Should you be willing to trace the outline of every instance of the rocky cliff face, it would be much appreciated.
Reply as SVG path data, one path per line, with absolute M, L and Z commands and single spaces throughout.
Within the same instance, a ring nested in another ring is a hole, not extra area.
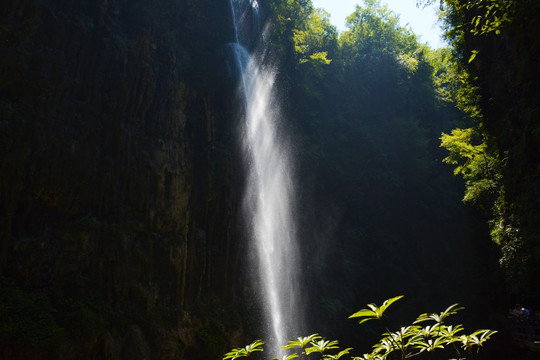
M 7 358 L 48 358 L 143 359 L 206 358 L 221 350 L 233 334 L 223 327 L 225 304 L 233 304 L 242 287 L 236 224 L 239 182 L 230 107 L 234 81 L 228 78 L 220 48 L 233 37 L 227 1 L 119 0 L 78 1 L 46 0 L 6 0 L 0 18 L 0 228 L 1 292 L 0 297 L 0 347 Z M 226 321 L 237 329 L 241 326 L 231 318 Z

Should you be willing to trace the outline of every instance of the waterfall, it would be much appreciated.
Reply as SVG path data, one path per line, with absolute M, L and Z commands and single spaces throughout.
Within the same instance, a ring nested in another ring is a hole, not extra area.
M 299 315 L 298 296 L 299 259 L 292 216 L 294 200 L 292 181 L 292 166 L 286 143 L 280 135 L 279 123 L 280 117 L 279 105 L 275 95 L 275 69 L 271 66 L 264 66 L 261 57 L 249 55 L 241 42 L 249 40 L 246 29 L 259 27 L 257 0 L 230 0 L 236 34 L 236 42 L 233 46 L 235 59 L 240 74 L 239 83 L 244 102 L 240 135 L 247 169 L 247 186 L 244 199 L 244 212 L 255 258 L 253 266 L 257 271 L 257 284 L 260 290 L 266 316 L 265 339 L 271 346 L 272 355 L 277 357 L 280 352 L 279 346 L 284 344 L 290 339 L 299 335 L 301 319 Z M 255 25 L 250 14 L 256 16 Z

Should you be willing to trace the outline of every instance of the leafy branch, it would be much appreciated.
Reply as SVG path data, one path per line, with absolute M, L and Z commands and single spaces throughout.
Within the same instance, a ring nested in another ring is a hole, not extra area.
M 402 298 L 402 295 L 384 301 L 382 305 L 379 307 L 372 303 L 367 305 L 369 309 L 362 309 L 348 317 L 351 318 L 361 318 L 359 325 L 367 321 L 375 319 L 380 320 L 382 319 L 384 313 L 388 307 L 396 301 Z
M 434 352 L 445 351 L 450 345 L 455 352 L 458 359 L 474 359 L 485 342 L 498 331 L 486 329 L 478 330 L 470 334 L 460 334 L 465 330 L 461 324 L 453 325 L 444 325 L 447 318 L 463 309 L 459 304 L 453 304 L 443 311 L 438 313 L 426 313 L 419 315 L 413 324 L 401 327 L 396 331 L 391 332 L 386 327 L 386 332 L 382 334 L 381 340 L 372 347 L 372 351 L 359 356 L 352 356 L 350 352 L 352 348 L 339 349 L 338 340 L 326 340 L 318 334 L 314 334 L 290 340 L 287 344 L 282 346 L 283 350 L 301 351 L 284 355 L 280 358 L 275 358 L 271 360 L 290 360 L 303 355 L 309 360 L 309 355 L 315 353 L 320 354 L 320 360 L 335 360 L 348 358 L 352 360 L 384 360 L 389 359 L 391 354 L 397 351 L 401 360 L 410 359 L 426 352 L 432 356 Z M 348 318 L 359 318 L 359 324 L 372 320 L 383 321 L 383 315 L 390 305 L 404 296 L 397 296 L 384 301 L 382 305 L 369 304 L 364 308 L 353 314 Z M 223 360 L 234 359 L 242 357 L 248 357 L 252 352 L 263 351 L 262 346 L 265 342 L 257 340 L 244 348 L 237 348 L 224 355 Z M 425 322 L 432 322 L 424 327 L 417 325 Z M 465 350 L 466 355 L 459 350 Z

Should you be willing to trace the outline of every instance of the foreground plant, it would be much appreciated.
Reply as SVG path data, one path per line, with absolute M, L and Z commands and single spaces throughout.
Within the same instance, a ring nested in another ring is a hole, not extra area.
M 455 303 L 440 313 L 426 313 L 419 315 L 412 325 L 402 327 L 396 331 L 391 332 L 383 321 L 383 316 L 388 307 L 404 296 L 398 296 L 384 301 L 382 305 L 368 304 L 366 309 L 362 309 L 353 314 L 348 318 L 357 318 L 360 324 L 370 320 L 380 320 L 387 331 L 381 335 L 380 341 L 372 347 L 372 351 L 359 356 L 352 356 L 350 352 L 352 348 L 340 350 L 337 340 L 326 340 L 318 334 L 314 334 L 304 337 L 299 337 L 282 346 L 282 350 L 291 350 L 295 352 L 271 360 L 288 360 L 299 357 L 309 360 L 311 354 L 318 353 L 321 360 L 336 360 L 341 359 L 362 360 L 409 359 L 424 354 L 429 354 L 430 358 L 436 350 L 437 352 L 452 351 L 458 360 L 474 359 L 483 344 L 498 331 L 485 329 L 476 331 L 468 335 L 463 333 L 464 329 L 461 324 L 453 325 L 446 325 L 445 320 L 464 308 Z M 251 344 L 243 348 L 234 349 L 223 356 L 223 360 L 234 359 L 250 356 L 254 352 L 263 351 L 262 345 L 265 343 L 261 340 L 257 340 Z M 423 326 L 417 324 L 428 323 Z

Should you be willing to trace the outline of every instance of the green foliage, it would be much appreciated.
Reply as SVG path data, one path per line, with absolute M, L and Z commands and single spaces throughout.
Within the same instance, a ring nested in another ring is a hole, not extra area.
M 378 307 L 374 304 L 368 304 L 369 309 L 363 309 L 353 314 L 348 318 L 361 318 L 359 325 L 366 321 L 374 319 L 381 320 L 386 309 L 393 303 L 398 300 L 402 298 L 402 295 L 384 301 L 382 305 Z
M 322 338 L 317 334 L 313 334 L 305 337 L 298 337 L 298 338 L 294 340 L 290 340 L 287 345 L 282 346 L 283 349 L 289 349 L 298 348 L 303 349 L 313 341 L 317 341 Z
M 416 36 L 405 28 L 400 26 L 399 21 L 399 17 L 394 13 L 385 5 L 381 5 L 380 0 L 364 0 L 364 6 L 357 6 L 355 12 L 347 18 L 347 25 L 349 29 L 340 36 L 340 42 L 344 52 L 344 56 L 353 59 L 360 57 L 365 58 L 377 59 L 385 55 L 394 55 L 402 53 L 412 53 L 417 47 Z
M 329 350 L 335 349 L 339 349 L 338 343 L 339 342 L 335 340 L 331 340 L 321 339 L 316 341 L 314 340 L 311 341 L 311 346 L 305 349 L 304 351 L 306 355 L 309 355 L 316 352 L 317 353 L 323 354 Z
M 473 359 L 487 340 L 491 338 L 497 331 L 485 329 L 478 330 L 470 334 L 461 334 L 464 330 L 463 325 L 444 325 L 445 319 L 463 309 L 457 304 L 453 304 L 441 313 L 428 313 L 422 314 L 410 325 L 393 332 L 387 331 L 383 333 L 380 341 L 373 346 L 371 352 L 358 356 L 350 356 L 351 347 L 340 350 L 337 340 L 326 340 L 317 334 L 313 334 L 306 337 L 300 337 L 294 340 L 290 340 L 287 345 L 282 346 L 282 350 L 292 350 L 299 349 L 301 353 L 295 352 L 284 355 L 280 360 L 289 360 L 303 355 L 307 360 L 312 353 L 319 353 L 322 360 L 336 360 L 348 356 L 353 360 L 381 360 L 395 358 L 393 354 L 398 354 L 398 358 L 403 360 L 412 358 L 425 353 L 441 352 L 445 355 L 449 351 L 456 354 L 459 359 Z M 368 320 L 375 319 L 381 320 L 386 309 L 404 296 L 398 296 L 385 300 L 379 308 L 374 304 L 368 304 L 368 309 L 363 309 L 350 316 L 350 318 L 362 318 L 360 324 Z M 224 355 L 223 360 L 246 357 L 257 351 L 263 351 L 262 346 L 265 342 L 257 340 L 244 348 L 236 348 Z M 432 321 L 433 324 L 422 327 L 415 324 Z
M 465 194 L 462 201 L 472 203 L 493 218 L 490 222 L 492 240 L 499 245 L 509 241 L 515 241 L 517 234 L 512 232 L 512 225 L 505 226 L 508 221 L 505 209 L 504 190 L 502 174 L 502 165 L 497 155 L 489 149 L 486 141 L 476 129 L 453 129 L 450 134 L 441 134 L 441 147 L 447 148 L 449 155 L 442 161 L 456 166 L 454 170 L 454 175 L 462 175 L 465 181 Z
M 504 26 L 514 21 L 518 1 L 514 0 L 477 0 L 464 2 L 457 0 L 441 0 L 441 4 L 440 8 L 444 18 L 448 25 L 447 29 L 449 37 L 456 39 L 456 37 L 463 36 L 467 33 L 477 36 L 492 34 L 500 35 Z M 427 6 L 433 4 L 435 0 L 417 0 L 417 6 Z M 472 57 L 467 61 L 471 62 L 477 54 L 478 50 L 472 50 Z M 457 26 L 457 18 L 466 19 Z
M 485 158 L 488 157 L 487 150 L 487 144 L 484 142 L 480 142 L 476 145 L 473 144 L 473 137 L 479 138 L 477 130 L 470 128 L 468 129 L 453 129 L 450 135 L 443 133 L 441 137 L 441 146 L 446 148 L 449 152 L 449 156 L 442 160 L 446 163 L 458 165 L 454 171 L 454 175 L 462 174 L 467 179 L 471 178 L 482 177 L 490 172 L 490 165 L 493 161 L 486 163 Z M 477 175 L 478 172 L 482 175 Z
M 256 340 L 256 341 L 242 348 L 239 348 L 233 349 L 229 352 L 224 355 L 223 360 L 230 359 L 234 360 L 241 357 L 247 357 L 252 354 L 250 353 L 256 352 L 263 351 L 262 345 L 264 345 L 264 341 L 260 340 Z
M 455 109 L 455 89 L 460 89 L 463 107 L 472 106 L 471 89 L 464 86 L 465 73 L 461 73 L 448 49 L 433 51 L 418 42 L 416 36 L 400 24 L 398 17 L 379 1 L 362 1 L 349 18 L 349 29 L 336 39 L 326 23 L 325 14 L 317 10 L 300 12 L 307 16 L 295 21 L 290 33 L 290 58 L 283 57 L 282 75 L 287 77 L 281 84 L 287 92 L 284 96 L 287 118 L 295 132 L 295 150 L 298 154 L 302 185 L 306 184 L 301 207 L 311 210 L 302 213 L 300 222 L 312 224 L 322 217 L 330 223 L 314 230 L 308 229 L 305 238 L 313 238 L 322 246 L 311 246 L 310 255 L 321 257 L 321 248 L 331 247 L 324 260 L 308 269 L 324 286 L 326 294 L 339 293 L 339 301 L 317 297 L 316 310 L 330 309 L 328 317 L 339 316 L 367 291 L 384 291 L 414 284 L 419 289 L 434 281 L 432 272 L 417 270 L 439 267 L 445 280 L 436 280 L 443 292 L 458 284 L 455 274 L 472 270 L 464 261 L 470 252 L 463 249 L 480 240 L 464 236 L 465 227 L 459 202 L 461 188 L 439 161 L 446 156 L 438 140 L 442 131 L 448 132 L 464 115 Z M 340 281 L 363 285 L 337 292 Z M 315 204 L 328 204 L 328 213 L 318 216 Z M 399 255 L 401 251 L 409 251 L 412 245 L 417 254 L 405 259 Z M 327 326 L 339 326 L 329 319 L 320 319 Z M 335 233 L 332 240 L 325 237 L 329 227 Z
M 277 48 L 278 57 L 284 59 L 288 59 L 295 50 L 294 36 L 294 32 L 303 29 L 304 25 L 312 12 L 311 2 L 308 0 L 270 0 L 268 3 L 269 8 L 273 14 L 273 21 L 272 36 L 273 42 Z
M 337 35 L 336 30 L 330 23 L 328 13 L 319 9 L 314 9 L 308 18 L 304 26 L 300 29 L 293 29 L 293 37 L 298 60 L 300 64 L 312 61 L 323 64 L 330 64 L 331 60 L 327 58 L 328 54 L 328 44 L 336 39 Z
M 430 62 L 433 66 L 435 88 L 438 96 L 441 101 L 451 104 L 459 109 L 469 118 L 478 121 L 483 117 L 479 106 L 480 96 L 478 86 L 474 85 L 470 74 L 462 67 L 457 63 L 450 48 L 443 48 L 432 52 L 429 55 Z
M 276 358 L 271 359 L 273 360 L 288 360 L 296 358 L 299 356 L 297 353 L 293 353 L 288 355 L 283 355 L 280 359 Z
M 538 37 L 533 36 L 540 28 L 540 3 L 535 1 L 499 0 L 479 0 L 471 1 L 448 0 L 440 2 L 446 37 L 452 46 L 451 53 L 445 55 L 453 64 L 435 77 L 443 85 L 442 94 L 474 121 L 473 130 L 477 137 L 481 134 L 480 142 L 475 142 L 476 151 L 462 147 L 458 151 L 454 145 L 458 143 L 472 145 L 469 140 L 460 140 L 457 132 L 443 138 L 443 146 L 451 150 L 448 159 L 458 166 L 455 171 L 464 176 L 466 183 L 465 201 L 473 203 L 491 214 L 489 222 L 491 237 L 500 247 L 502 254 L 500 261 L 505 273 L 510 291 L 522 300 L 526 298 L 536 302 L 540 301 L 540 239 L 538 201 L 540 170 L 537 154 L 540 150 L 540 140 L 538 136 L 538 100 L 540 95 L 536 78 L 531 77 L 531 68 L 537 65 L 537 55 L 540 44 Z M 454 156 L 461 152 L 461 162 L 456 163 Z M 429 5 L 435 1 L 418 1 L 419 4 Z
M 454 304 L 450 306 L 446 309 L 446 310 L 440 313 L 427 313 L 420 315 L 414 323 L 416 324 L 421 322 L 430 321 L 435 321 L 436 325 L 442 325 L 447 317 L 451 315 L 456 314 L 459 310 L 463 310 L 464 308 L 459 306 L 458 304 Z
M 483 35 L 493 32 L 499 36 L 501 33 L 501 28 L 507 23 L 512 21 L 512 11 L 516 1 L 510 0 L 484 0 L 480 1 L 469 2 L 464 7 L 469 11 L 476 13 L 470 23 L 470 32 L 475 35 Z M 458 2 L 456 1 L 450 3 L 451 5 L 460 6 Z

